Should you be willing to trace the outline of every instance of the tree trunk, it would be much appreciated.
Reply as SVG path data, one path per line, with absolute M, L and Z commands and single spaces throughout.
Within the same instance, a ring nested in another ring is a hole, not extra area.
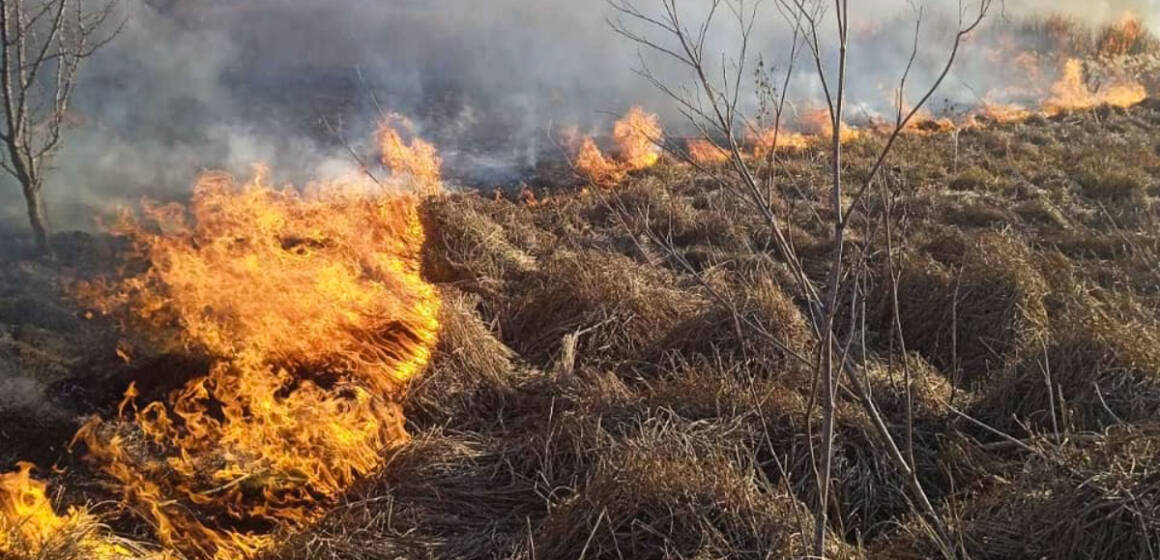
M 45 221 L 39 188 L 32 186 L 25 186 L 23 190 L 26 201 L 28 215 L 35 241 L 37 253 L 42 255 L 48 254 L 50 250 L 47 227 Z

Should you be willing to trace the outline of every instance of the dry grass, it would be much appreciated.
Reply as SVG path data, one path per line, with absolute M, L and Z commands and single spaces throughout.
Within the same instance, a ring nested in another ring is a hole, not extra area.
M 664 270 L 648 267 L 623 256 L 593 251 L 575 253 L 563 252 L 553 255 L 510 302 L 501 324 L 504 339 L 522 355 L 535 364 L 546 366 L 559 356 L 566 336 L 575 335 L 579 340 L 576 354 L 588 360 L 606 359 L 611 360 L 640 358 L 661 338 L 668 328 L 695 313 L 702 305 L 702 300 L 679 288 L 676 277 Z
M 324 559 L 439 558 L 778 558 L 803 554 L 816 513 L 812 445 L 817 443 L 820 418 L 811 366 L 817 341 L 759 219 L 715 183 L 688 168 L 662 164 L 610 192 L 550 192 L 535 205 L 458 193 L 426 204 L 425 275 L 441 286 L 443 334 L 425 376 L 412 385 L 403 404 L 414 441 L 392 453 L 382 471 L 351 491 L 325 519 L 287 542 L 270 557 Z M 876 220 L 851 222 L 851 262 L 864 256 L 865 334 L 850 344 L 889 430 L 914 456 L 918 479 L 971 558 L 1139 558 L 1160 555 L 1157 416 L 1160 412 L 1160 221 L 1155 204 L 1160 162 L 1153 138 L 1160 129 L 1160 103 L 1119 111 L 997 124 L 962 132 L 957 145 L 940 135 L 904 138 L 884 179 L 895 192 L 894 227 L 902 340 L 896 335 L 882 238 L 880 201 L 868 201 Z M 838 414 L 829 549 L 835 558 L 922 558 L 937 555 L 865 413 L 842 391 Z M 824 158 L 809 149 L 788 156 L 774 206 L 792 221 L 790 232 L 811 278 L 821 283 L 828 265 L 823 197 Z M 849 150 L 850 174 L 864 172 L 877 140 L 871 136 Z M 648 232 L 671 241 L 673 254 L 653 241 Z M 27 351 L 0 338 L 0 351 Z
M 672 326 L 664 338 L 656 345 L 658 362 L 665 355 L 674 354 L 687 359 L 728 360 L 746 364 L 749 372 L 764 377 L 802 379 L 803 371 L 809 367 L 795 356 L 808 356 L 814 339 L 800 310 L 777 283 L 769 265 L 755 269 L 720 274 L 728 278 L 715 279 L 726 301 L 714 301 L 698 314 Z
M 996 444 L 983 448 L 961 439 L 954 444 L 973 449 L 957 458 L 975 470 L 976 476 L 962 494 L 971 498 L 948 501 L 945 513 L 954 520 L 962 551 L 973 558 L 1000 559 L 1042 558 L 1114 560 L 1156 557 L 1160 544 L 1160 487 L 1157 483 L 1156 463 L 1160 446 L 1154 426 L 1121 427 L 1058 445 L 1042 440 L 1030 440 L 1023 446 Z M 923 532 L 911 523 L 905 524 L 874 548 L 879 558 L 922 558 L 935 551 Z
M 977 386 L 990 380 L 995 373 L 1010 367 L 1034 345 L 1046 319 L 1043 299 L 1047 290 L 1045 282 L 1033 265 L 1034 256 L 1018 240 L 992 233 L 966 236 L 956 232 L 942 235 L 923 245 L 920 251 L 903 261 L 898 288 L 899 314 L 906 349 L 919 353 L 941 370 L 968 386 Z M 880 339 L 876 346 L 881 349 L 901 347 L 892 330 L 893 314 L 888 280 L 879 280 L 879 295 L 872 298 L 876 305 L 870 316 Z
M 1116 304 L 1082 293 L 1056 293 L 1065 300 L 1060 309 L 1053 311 L 1051 337 L 1040 341 L 1040 351 L 1029 352 L 1020 364 L 994 383 L 980 402 L 978 414 L 992 423 L 1013 433 L 1022 432 L 1029 425 L 1040 430 L 1055 429 L 1057 425 L 1074 430 L 1098 430 L 1117 423 L 1143 421 L 1155 418 L 1160 411 L 1160 329 L 1155 320 L 1139 309 L 1117 309 Z M 1048 393 L 1049 382 L 1053 393 Z
M 729 425 L 691 424 L 659 418 L 642 426 L 636 434 L 616 443 L 604 453 L 583 482 L 581 490 L 551 510 L 542 527 L 536 548 L 539 557 L 558 558 L 581 556 L 597 558 L 702 558 L 711 557 L 760 558 L 793 556 L 805 548 L 812 516 L 807 508 L 759 476 L 749 454 L 734 438 Z M 841 548 L 833 543 L 835 553 Z

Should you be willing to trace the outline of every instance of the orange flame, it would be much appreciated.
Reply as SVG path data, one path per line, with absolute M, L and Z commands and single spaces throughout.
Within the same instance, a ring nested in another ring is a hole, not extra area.
M 442 161 L 433 145 L 417 137 L 408 145 L 395 127 L 391 123 L 396 122 L 407 132 L 413 134 L 414 127 L 410 120 L 396 114 L 391 114 L 380 124 L 378 135 L 383 165 L 394 174 L 400 176 L 409 181 L 421 194 L 434 194 L 440 191 L 442 183 L 441 174 Z
M 617 147 L 619 158 L 630 171 L 644 169 L 658 163 L 660 155 L 660 149 L 657 145 L 661 138 L 663 130 L 656 115 L 647 113 L 639 106 L 633 106 L 626 115 L 615 123 L 613 131 L 613 137 Z
M 576 167 L 594 183 L 601 186 L 612 186 L 624 180 L 628 171 L 626 167 L 605 157 L 591 137 L 585 137 L 581 142 L 576 159 Z
M 42 558 L 58 545 L 57 540 L 68 540 L 67 544 L 88 557 L 101 560 L 128 559 L 131 553 L 127 548 L 113 542 L 105 535 L 97 532 L 96 520 L 81 508 L 70 508 L 65 516 L 57 516 L 47 495 L 47 484 L 31 478 L 32 464 L 20 461 L 17 471 L 0 475 L 0 558 Z
M 786 150 L 803 149 L 809 145 L 811 137 L 801 133 L 771 128 L 748 134 L 748 142 L 753 145 L 753 156 L 757 158 L 763 158 L 769 155 L 773 150 Z
M 829 142 L 833 136 L 833 124 L 828 109 L 822 108 L 817 110 L 807 111 L 800 119 L 800 123 L 803 129 L 816 135 L 820 141 Z M 839 137 L 841 144 L 856 140 L 862 136 L 861 131 L 842 122 L 839 127 Z
M 926 111 L 919 111 L 905 126 L 902 130 L 903 133 L 908 134 L 926 136 L 943 133 L 952 132 L 958 128 L 954 121 L 948 118 L 936 118 Z
M 617 150 L 617 159 L 613 161 L 604 155 L 591 137 L 585 137 L 579 141 L 576 159 L 576 168 L 594 183 L 606 187 L 612 186 L 624 180 L 628 173 L 651 167 L 659 161 L 661 151 L 657 144 L 664 133 L 657 116 L 646 112 L 639 107 L 634 106 L 619 120 L 614 124 L 613 137 Z
M 96 464 L 119 485 L 125 502 L 148 521 L 163 544 L 192 557 L 249 558 L 274 544 L 274 530 L 298 528 L 318 518 L 328 504 L 357 479 L 380 467 L 384 450 L 408 439 L 396 395 L 424 368 L 437 335 L 440 300 L 434 288 L 420 277 L 419 262 L 424 235 L 414 194 L 373 192 L 366 184 L 314 185 L 303 193 L 270 187 L 262 171 L 242 186 L 225 174 L 207 174 L 197 182 L 188 220 L 183 206 L 145 206 L 144 221 L 124 215 L 116 230 L 132 240 L 137 254 L 150 264 L 149 270 L 114 283 L 83 286 L 80 296 L 104 312 L 122 315 L 164 351 L 192 351 L 210 361 L 208 371 L 171 394 L 169 400 L 136 407 L 136 388 L 131 386 L 121 407 L 129 416 L 118 423 L 92 419 L 77 434 Z M 432 176 L 415 175 L 419 190 L 430 190 Z
M 1098 92 L 1093 92 L 1084 81 L 1083 62 L 1077 59 L 1068 59 L 1064 64 L 1062 77 L 1051 87 L 1051 95 L 1043 104 L 1043 109 L 1049 114 L 1056 114 L 1066 111 L 1084 109 L 1104 104 L 1120 107 L 1126 107 L 1138 103 L 1148 97 L 1145 86 L 1135 82 L 1123 82 L 1109 85 Z
M 30 463 L 20 462 L 15 472 L 0 475 L 0 517 L 0 552 L 14 553 L 18 544 L 38 551 L 43 544 L 69 522 L 69 518 L 56 516 L 46 495 L 47 485 L 31 478 L 30 473 L 33 467 Z
M 1099 54 L 1105 57 L 1114 57 L 1128 54 L 1144 33 L 1144 28 L 1138 16 L 1133 12 L 1129 11 L 1124 14 L 1119 22 L 1106 29 L 1100 41 Z
M 1011 104 L 984 102 L 975 115 L 981 116 L 989 120 L 1002 123 L 1022 121 L 1032 116 L 1033 112 L 1017 104 Z
M 729 152 L 710 141 L 705 139 L 691 139 L 687 141 L 687 147 L 690 158 L 699 165 L 718 165 L 729 161 L 730 157 Z

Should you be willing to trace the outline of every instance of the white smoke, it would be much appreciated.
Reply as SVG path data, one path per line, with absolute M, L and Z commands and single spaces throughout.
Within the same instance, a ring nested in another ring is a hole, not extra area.
M 75 109 L 83 123 L 70 132 L 46 186 L 50 219 L 58 229 L 91 227 L 92 208 L 112 202 L 134 202 L 138 197 L 183 198 L 198 171 L 218 167 L 245 174 L 251 162 L 268 162 L 281 179 L 300 181 L 322 169 L 337 174 L 353 167 L 344 147 L 325 132 L 324 119 L 352 141 L 369 138 L 379 108 L 408 114 L 438 144 L 452 164 L 491 170 L 530 164 L 544 150 L 554 150 L 546 130 L 571 125 L 594 131 L 637 102 L 676 121 L 674 108 L 661 93 L 636 74 L 638 46 L 611 32 L 606 21 L 613 13 L 602 0 L 245 0 L 122 0 L 128 24 L 121 36 L 94 57 L 83 73 Z M 852 3 L 854 25 L 861 29 L 887 28 L 852 58 L 851 95 L 866 112 L 879 109 L 909 52 L 915 0 L 858 0 Z M 999 21 L 1060 12 L 1092 23 L 1113 21 L 1130 9 L 1160 29 L 1160 0 L 997 1 L 991 20 Z M 929 44 L 914 75 L 917 84 L 930 79 L 943 57 L 956 0 L 927 0 L 923 5 Z M 769 3 L 753 35 L 756 46 L 770 64 L 780 65 L 789 40 L 786 25 Z M 957 101 L 970 98 L 986 67 L 964 58 L 961 70 L 949 81 L 944 95 Z M 18 190 L 9 178 L 0 179 L 1 221 L 22 221 Z M 653 57 L 645 59 L 666 79 L 680 85 L 686 76 Z M 805 73 L 793 86 L 805 98 L 816 94 L 817 82 Z M 735 51 L 736 36 L 725 30 L 715 36 L 715 50 Z M 658 0 L 635 0 L 642 7 L 658 5 Z M 700 5 L 691 2 L 692 19 Z

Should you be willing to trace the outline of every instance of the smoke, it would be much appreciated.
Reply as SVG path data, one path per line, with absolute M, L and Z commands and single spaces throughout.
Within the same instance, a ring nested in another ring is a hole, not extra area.
M 1008 0 L 1003 7 L 1006 14 L 1018 17 L 1027 17 L 1054 13 L 1082 19 L 1087 22 L 1099 24 L 1112 22 L 1120 18 L 1125 12 L 1131 12 L 1137 15 L 1149 29 L 1160 29 L 1160 0 Z
M 281 0 L 122 0 L 126 26 L 120 36 L 90 60 L 84 71 L 74 107 L 79 125 L 70 130 L 45 187 L 50 222 L 58 229 L 93 227 L 93 209 L 134 202 L 141 197 L 184 199 L 200 170 L 223 169 L 244 175 L 253 162 L 269 163 L 279 180 L 296 182 L 354 172 L 357 168 L 342 139 L 362 154 L 380 110 L 401 112 L 418 122 L 421 134 L 438 144 L 453 175 L 470 182 L 511 181 L 542 158 L 557 154 L 549 131 L 569 126 L 598 131 L 633 103 L 660 113 L 674 126 L 681 121 L 672 103 L 633 70 L 639 68 L 638 47 L 611 31 L 606 20 L 614 14 L 600 0 L 334 0 L 322 3 Z M 851 95 L 857 113 L 881 112 L 910 50 L 913 0 L 853 1 L 856 30 L 869 39 L 852 60 Z M 1160 0 L 1007 1 L 991 15 L 995 22 L 1060 12 L 1092 22 L 1113 20 L 1129 9 L 1160 28 Z M 914 84 L 930 80 L 943 59 L 955 2 L 926 2 L 924 39 L 933 45 L 919 58 Z M 784 64 L 790 38 L 784 21 L 767 1 L 753 40 L 770 65 Z M 956 102 L 969 102 L 995 78 L 984 63 L 967 56 L 942 95 Z M 23 218 L 18 189 L 7 176 L 0 185 L 1 222 L 19 223 Z M 667 82 L 682 86 L 688 77 L 662 59 L 646 55 L 644 62 Z M 792 84 L 796 96 L 818 98 L 819 82 L 804 72 Z M 724 27 L 713 32 L 715 51 L 736 52 L 737 35 Z M 636 0 L 641 7 L 656 7 L 654 0 Z

